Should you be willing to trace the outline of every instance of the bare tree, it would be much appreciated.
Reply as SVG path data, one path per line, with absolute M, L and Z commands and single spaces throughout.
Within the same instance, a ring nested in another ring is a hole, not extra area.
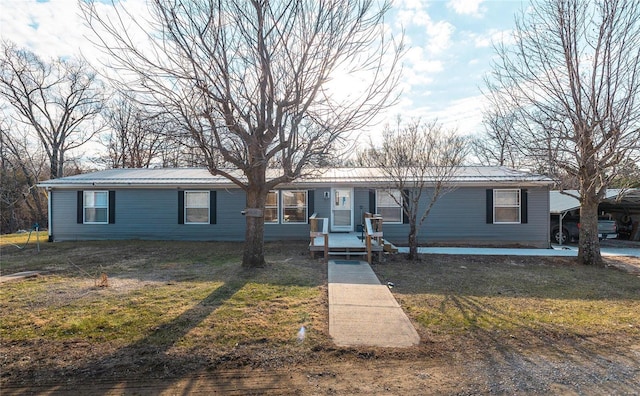
M 17 48 L 13 43 L 3 42 L 0 63 L 0 97 L 8 104 L 11 111 L 9 115 L 18 122 L 28 126 L 43 146 L 49 161 L 51 178 L 63 177 L 66 152 L 83 145 L 99 131 L 100 127 L 92 123 L 101 110 L 105 99 L 102 86 L 90 66 L 85 62 L 81 61 L 58 59 L 48 63 L 42 60 L 35 54 L 27 50 Z
M 98 160 L 105 163 L 111 168 L 147 168 L 153 164 L 160 164 L 162 151 L 170 146 L 165 144 L 171 124 L 165 114 L 158 114 L 153 112 L 124 95 L 119 95 L 105 110 L 105 116 L 110 132 L 102 135 L 102 142 L 107 150 L 106 155 Z
M 391 128 L 387 126 L 383 134 L 382 145 L 378 147 L 373 144 L 358 159 L 371 167 L 379 168 L 393 183 L 388 194 L 398 205 L 402 205 L 404 214 L 408 218 L 409 224 L 408 242 L 409 246 L 409 259 L 417 258 L 419 229 L 427 218 L 436 202 L 445 194 L 455 188 L 452 181 L 468 152 L 467 139 L 451 131 L 445 131 L 437 121 L 426 123 L 415 121 L 404 127 Z
M 621 170 L 618 174 L 616 178 L 612 181 L 611 188 L 625 189 L 628 188 L 640 188 L 640 163 L 627 160 L 621 163 Z
M 263 1 L 257 0 L 156 0 L 151 2 L 149 20 L 142 21 L 141 15 L 130 15 L 120 2 L 114 6 L 117 17 L 106 17 L 94 1 L 81 3 L 88 23 L 96 34 L 98 43 L 112 59 L 111 67 L 135 76 L 135 87 L 168 114 L 172 114 L 199 148 L 203 160 L 212 174 L 224 176 L 246 192 L 246 229 L 243 265 L 249 267 L 264 265 L 264 208 L 268 192 L 280 183 L 290 182 L 337 153 L 350 132 L 359 130 L 390 103 L 390 94 L 397 81 L 401 48 L 384 32 L 383 18 L 390 5 L 370 1 L 326 0 Z M 341 96 L 339 83 L 330 84 L 343 74 L 353 86 Z
M 516 45 L 497 45 L 498 59 L 490 78 L 491 82 L 507 103 L 517 110 L 521 125 L 517 139 L 528 155 L 548 162 L 551 172 L 562 172 L 578 181 L 581 211 L 578 261 L 585 264 L 602 265 L 597 228 L 597 208 L 607 188 L 628 161 L 637 162 L 640 137 L 640 4 L 633 0 L 604 0 L 597 2 L 574 0 L 545 0 L 532 3 L 516 21 L 515 35 Z
M 13 125 L 0 122 L 0 232 L 6 233 L 14 232 L 21 228 L 30 228 L 35 222 L 43 227 L 47 226 L 46 200 L 37 187 L 37 183 L 45 178 L 48 173 L 42 153 L 38 146 L 31 143 L 27 134 L 23 134 Z
M 496 165 L 517 168 L 524 165 L 524 159 L 519 150 L 517 145 L 514 141 L 514 130 L 515 122 L 513 113 L 509 114 L 502 114 L 499 110 L 493 109 L 485 111 L 483 118 L 483 122 L 485 129 L 485 133 L 478 137 L 474 138 L 472 149 L 473 153 L 482 165 Z

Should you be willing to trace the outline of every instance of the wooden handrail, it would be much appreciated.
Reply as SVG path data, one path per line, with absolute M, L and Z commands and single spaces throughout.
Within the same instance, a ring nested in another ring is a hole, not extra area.
M 328 222 L 328 218 L 319 218 L 315 212 L 309 218 L 310 228 L 310 232 L 311 246 L 315 246 L 315 241 L 316 237 L 323 236 L 324 244 L 324 253 L 325 261 L 329 260 L 328 259 L 329 254 L 329 241 Z M 322 221 L 322 231 L 320 231 L 318 225 L 318 221 Z M 311 251 L 312 258 L 315 252 Z
M 374 234 L 374 232 L 370 217 L 365 217 L 365 228 L 366 242 L 367 260 L 370 265 L 372 262 L 372 238 Z
M 382 228 L 382 224 L 383 218 L 379 215 L 372 215 L 368 213 L 369 216 L 365 215 L 365 228 L 366 242 L 367 256 L 369 264 L 371 264 L 371 260 L 372 250 L 373 241 L 375 241 L 377 246 L 381 246 L 384 244 Z
M 382 218 L 380 215 L 372 215 L 368 212 L 364 217 L 364 228 L 367 260 L 370 265 L 372 263 L 373 245 L 379 247 L 383 245 Z M 320 247 L 315 244 L 317 237 L 323 237 L 323 247 L 325 262 L 329 259 L 329 219 L 317 217 L 315 212 L 309 217 L 311 246 L 310 251 L 311 257 L 315 257 L 315 251 L 319 250 L 312 248 L 316 246 Z M 377 248 L 381 258 L 382 251 Z M 322 227 L 317 223 L 322 221 Z

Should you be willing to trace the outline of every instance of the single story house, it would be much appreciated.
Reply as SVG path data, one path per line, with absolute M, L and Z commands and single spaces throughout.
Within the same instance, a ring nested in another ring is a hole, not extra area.
M 118 239 L 195 240 L 243 241 L 245 229 L 244 211 L 246 202 L 244 191 L 223 177 L 211 175 L 206 169 L 189 168 L 113 169 L 50 180 L 38 184 L 48 191 L 49 219 L 49 239 L 53 241 Z M 544 176 L 502 167 L 460 167 L 450 182 L 454 189 L 438 200 L 419 233 L 420 243 L 474 244 L 479 245 L 522 245 L 549 248 L 549 193 L 552 180 Z M 407 245 L 408 222 L 401 207 L 388 194 L 400 194 L 378 168 L 337 168 L 316 171 L 314 176 L 306 176 L 288 184 L 280 185 L 269 194 L 264 214 L 266 240 L 291 239 L 303 240 L 309 238 L 309 217 L 314 214 L 329 219 L 329 232 L 358 232 L 364 212 L 379 213 L 383 218 L 384 238 L 396 244 Z

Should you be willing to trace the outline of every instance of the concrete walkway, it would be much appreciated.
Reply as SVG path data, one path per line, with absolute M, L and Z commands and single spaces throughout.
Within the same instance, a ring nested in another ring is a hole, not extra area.
M 382 285 L 369 265 L 365 261 L 345 260 L 330 260 L 328 264 L 329 324 L 329 332 L 335 344 L 341 346 L 410 347 L 419 343 L 420 338 L 412 324 L 399 305 L 386 285 Z
M 502 255 L 525 256 L 540 256 L 577 257 L 578 253 L 578 246 L 566 246 L 552 245 L 552 249 L 512 248 L 472 248 L 450 247 L 418 247 L 418 254 L 440 254 L 463 255 Z M 636 248 L 623 248 L 601 247 L 601 254 L 604 256 L 617 256 L 640 257 L 640 249 Z M 409 253 L 409 247 L 398 247 L 398 253 Z

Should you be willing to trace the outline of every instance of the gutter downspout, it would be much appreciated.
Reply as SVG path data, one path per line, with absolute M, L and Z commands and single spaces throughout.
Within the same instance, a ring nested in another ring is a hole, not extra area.
M 48 208 L 48 240 L 49 242 L 53 242 L 52 226 L 52 191 L 50 187 L 47 187 L 46 190 L 47 194 Z

